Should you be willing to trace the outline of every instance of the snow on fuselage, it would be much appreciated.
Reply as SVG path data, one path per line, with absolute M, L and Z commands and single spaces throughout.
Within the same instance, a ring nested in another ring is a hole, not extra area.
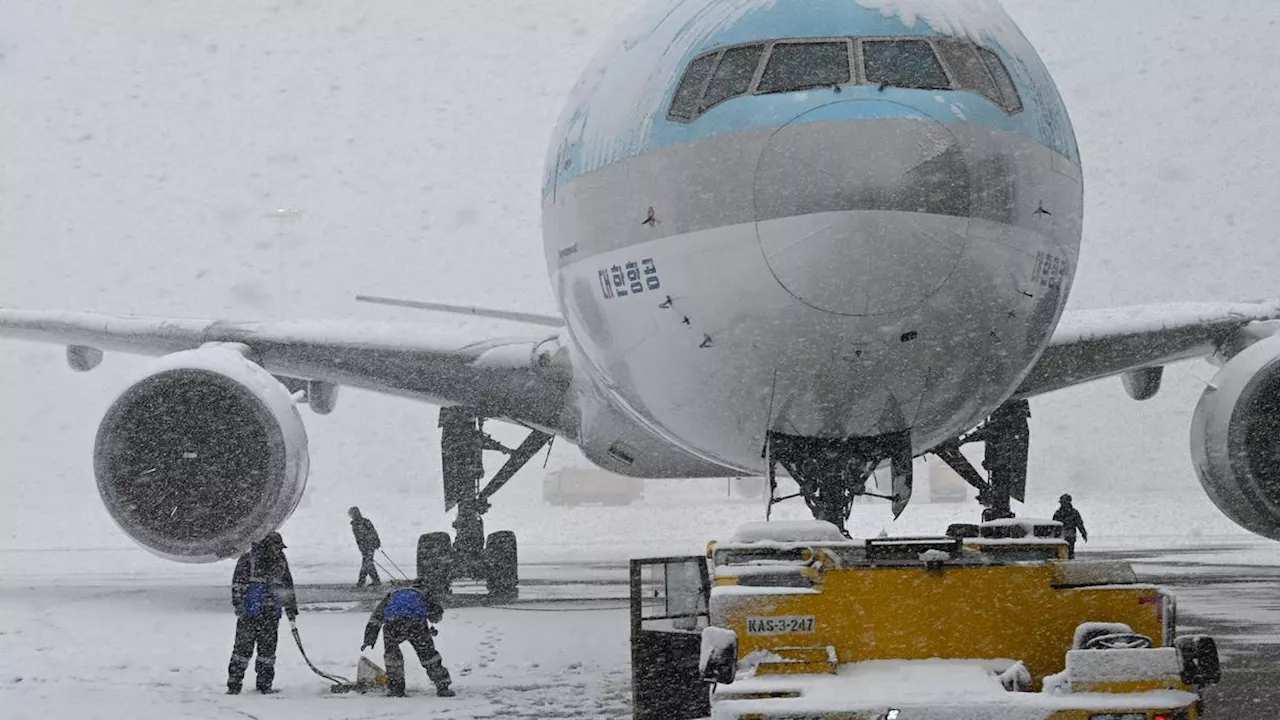
M 1080 243 L 1082 194 L 1079 155 L 1065 106 L 1037 54 L 996 2 L 830 0 L 778 3 L 762 0 L 664 1 L 642 10 L 606 45 L 573 91 L 550 146 L 543 195 L 544 244 L 553 284 L 568 326 L 575 363 L 593 383 L 579 401 L 582 448 L 595 462 L 632 474 L 696 474 L 694 464 L 626 462 L 647 437 L 668 441 L 705 460 L 747 472 L 761 472 L 765 430 L 838 439 L 910 430 L 917 453 L 974 426 L 1013 393 L 1047 343 L 1068 295 Z M 625 416 L 593 428 L 603 398 Z M 610 432 L 631 441 L 617 454 L 593 446 L 613 442 Z

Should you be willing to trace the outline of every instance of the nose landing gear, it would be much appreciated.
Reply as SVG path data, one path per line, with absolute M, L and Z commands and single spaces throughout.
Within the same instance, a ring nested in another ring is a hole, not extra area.
M 828 439 L 787 435 L 770 431 L 767 436 L 765 451 L 769 489 L 769 511 L 776 502 L 802 496 L 816 519 L 831 522 L 848 535 L 846 527 L 854 498 L 863 495 L 891 500 L 895 519 L 905 508 L 912 494 L 912 450 L 909 430 L 864 438 Z M 983 522 L 1014 517 L 1011 500 L 1025 501 L 1030 409 L 1027 400 L 1017 399 L 1000 406 L 982 425 L 968 434 L 938 445 L 930 451 L 949 465 L 978 491 L 978 500 L 983 507 Z M 893 480 L 891 496 L 866 492 L 865 483 L 876 468 L 886 460 L 890 462 Z M 984 479 L 961 452 L 962 445 L 982 441 L 985 445 L 984 467 L 988 476 Z M 778 498 L 775 471 L 778 463 L 784 467 L 799 486 L 799 493 Z
M 511 479 L 530 459 L 551 442 L 553 436 L 533 429 L 517 448 L 508 448 L 483 432 L 483 419 L 465 408 L 448 407 L 440 409 L 439 424 L 441 432 L 443 485 L 446 510 L 457 508 L 455 522 L 456 539 L 451 541 L 448 532 L 432 532 L 421 535 L 418 544 L 417 563 L 418 575 L 436 595 L 448 594 L 454 579 L 483 580 L 491 599 L 512 599 L 518 595 L 518 546 L 514 532 L 503 530 L 484 535 L 483 515 L 491 508 L 489 499 Z M 480 484 L 484 477 L 483 454 L 485 450 L 502 452 L 508 456 L 506 462 L 484 486 Z
M 803 497 L 815 519 L 830 522 L 848 536 L 846 526 L 855 496 L 864 495 L 892 500 L 895 518 L 902 513 L 911 498 L 913 479 L 912 474 L 910 432 L 905 431 L 864 438 L 830 439 L 787 435 L 770 431 L 767 436 L 766 446 L 769 492 L 768 511 L 778 502 L 798 496 Z M 888 459 L 891 465 L 893 494 L 887 496 L 866 492 L 866 481 L 880 464 Z M 776 467 L 780 463 L 800 487 L 796 495 L 777 497 Z

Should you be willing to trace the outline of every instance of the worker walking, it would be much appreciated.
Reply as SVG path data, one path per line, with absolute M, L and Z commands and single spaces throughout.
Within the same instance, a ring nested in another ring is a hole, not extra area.
M 232 577 L 232 603 L 237 618 L 235 638 L 228 670 L 227 694 L 239 694 L 245 674 L 256 647 L 255 677 L 257 689 L 263 694 L 272 693 L 279 620 L 283 610 L 292 622 L 298 614 L 293 580 L 284 552 L 286 546 L 279 532 L 272 532 L 239 558 Z
M 349 515 L 351 519 L 351 526 L 357 545 L 362 557 L 361 566 L 356 587 L 362 587 L 367 577 L 374 588 L 381 585 L 374 558 L 374 554 L 380 547 L 380 539 L 372 522 L 368 518 L 363 517 L 358 507 L 353 506 L 349 510 Z
M 1063 494 L 1060 498 L 1060 506 L 1053 516 L 1053 520 L 1063 524 L 1063 537 L 1068 545 L 1068 559 L 1074 559 L 1077 536 L 1077 530 L 1081 539 L 1088 543 L 1087 532 L 1081 515 L 1077 509 L 1073 507 L 1071 494 Z
M 377 640 L 379 631 L 383 631 L 385 669 L 388 680 L 388 696 L 399 697 L 405 696 L 405 665 L 399 645 L 407 640 L 412 646 L 427 674 L 436 687 L 438 697 L 453 697 L 456 693 L 450 689 L 451 677 L 434 645 L 432 638 L 437 632 L 429 623 L 439 623 L 443 615 L 443 607 L 425 593 L 423 580 L 419 577 L 414 587 L 394 590 L 385 597 L 373 611 L 366 626 L 362 651 L 373 647 Z

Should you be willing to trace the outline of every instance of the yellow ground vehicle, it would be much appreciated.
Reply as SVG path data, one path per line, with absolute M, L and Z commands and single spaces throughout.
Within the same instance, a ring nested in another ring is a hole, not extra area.
M 744 526 L 733 542 L 710 545 L 707 558 L 632 560 L 633 689 L 636 720 L 711 717 L 717 720 L 963 720 L 1194 720 L 1199 717 L 1199 687 L 1219 680 L 1218 659 L 1213 640 L 1202 636 L 1176 637 L 1175 598 L 1137 580 L 1128 563 L 1067 561 L 1059 527 L 1053 522 L 1004 521 L 977 526 L 955 526 L 955 536 L 848 541 L 826 523 L 761 523 Z M 714 680 L 709 692 L 692 680 Z

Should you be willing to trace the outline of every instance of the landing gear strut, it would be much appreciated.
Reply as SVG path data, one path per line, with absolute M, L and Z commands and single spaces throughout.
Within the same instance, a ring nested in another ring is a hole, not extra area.
M 1011 500 L 1025 501 L 1026 477 L 1029 442 L 1029 403 L 1025 400 L 1011 400 L 996 410 L 984 424 L 968 434 L 939 445 L 931 451 L 950 466 L 978 491 L 978 502 L 984 506 L 983 521 L 1012 518 Z M 962 445 L 982 441 L 985 445 L 984 467 L 987 471 L 988 479 L 983 479 L 961 452 Z
M 894 516 L 900 515 L 909 501 L 912 490 L 912 456 L 909 432 L 905 431 L 866 438 L 828 439 L 796 436 L 768 432 L 765 451 L 769 488 L 769 512 L 775 503 L 798 496 L 803 497 L 815 519 L 831 522 L 848 537 L 846 526 L 855 496 L 864 495 L 892 500 Z M 865 486 L 867 479 L 885 459 L 891 462 L 893 495 L 885 496 L 867 492 Z M 799 494 L 777 497 L 776 467 L 780 463 L 799 486 Z
M 517 448 L 507 448 L 483 431 L 483 419 L 467 408 L 445 407 L 440 409 L 439 419 L 444 495 L 446 511 L 457 507 L 455 522 L 456 537 L 451 543 L 447 532 L 436 532 L 420 535 L 418 547 L 418 573 L 438 595 L 448 593 L 453 580 L 463 578 L 484 580 L 490 596 L 513 598 L 518 592 L 518 557 L 516 537 L 512 531 L 500 531 L 485 535 L 482 516 L 492 507 L 488 500 L 552 439 L 551 435 L 533 429 Z M 487 450 L 502 452 L 508 456 L 506 462 L 482 488 L 481 483 L 484 477 L 483 453 Z

